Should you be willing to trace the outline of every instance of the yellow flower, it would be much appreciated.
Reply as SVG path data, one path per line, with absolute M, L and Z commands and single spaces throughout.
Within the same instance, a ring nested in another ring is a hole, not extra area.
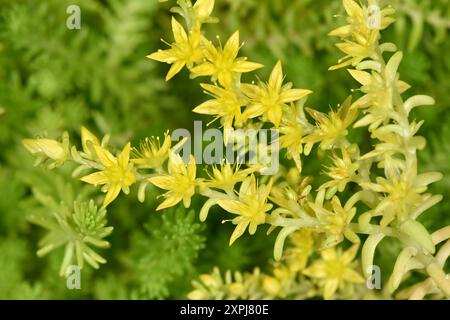
M 341 203 L 338 197 L 334 196 L 330 202 L 331 208 L 327 205 L 326 207 L 313 202 L 308 202 L 308 206 L 313 210 L 320 223 L 321 230 L 325 231 L 327 234 L 327 238 L 323 247 L 331 246 L 343 241 L 344 237 L 355 243 L 359 242 L 358 236 L 350 229 L 348 227 L 356 213 L 356 207 L 347 208 L 347 206 L 342 207 Z
M 200 47 L 200 24 L 196 25 L 188 35 L 181 24 L 172 16 L 172 29 L 175 41 L 174 43 L 170 44 L 171 48 L 166 50 L 160 50 L 147 56 L 148 58 L 162 62 L 164 62 L 172 65 L 166 77 L 166 82 L 174 76 L 186 65 L 190 69 L 194 63 L 201 60 L 203 57 L 202 51 Z
M 343 253 L 340 248 L 338 249 L 332 248 L 326 249 L 321 252 L 321 259 L 315 262 L 309 267 L 303 271 L 304 274 L 310 277 L 318 279 L 323 283 L 323 295 L 326 300 L 331 299 L 337 290 L 345 284 L 348 283 L 354 284 L 355 283 L 364 283 L 364 278 L 354 270 L 354 267 L 352 262 L 356 255 L 358 248 L 356 244 Z
M 349 24 L 338 28 L 330 32 L 329 35 L 341 37 L 345 41 L 336 45 L 340 50 L 346 54 L 345 58 L 340 59 L 339 64 L 331 67 L 328 69 L 333 70 L 347 66 L 351 64 L 356 65 L 364 59 L 371 56 L 374 53 L 379 36 L 379 31 L 385 28 L 396 20 L 388 16 L 396 12 L 390 7 L 385 8 L 379 12 L 379 17 L 370 17 L 369 11 L 369 7 L 358 5 L 354 0 L 343 0 L 343 4 L 348 16 L 347 20 Z M 371 25 L 370 18 L 379 19 L 379 26 Z M 374 5 L 379 8 L 376 0 L 370 0 L 368 5 Z
M 296 101 L 312 93 L 312 91 L 304 89 L 292 89 L 292 83 L 283 84 L 284 77 L 283 75 L 281 62 L 279 60 L 271 73 L 268 84 L 260 82 L 259 85 L 243 84 L 241 86 L 242 91 L 251 99 L 251 104 L 245 110 L 243 115 L 245 119 L 257 117 L 262 115 L 277 127 L 279 126 L 282 116 L 283 108 L 288 103 Z
M 137 165 L 142 168 L 152 168 L 154 169 L 161 168 L 166 159 L 168 158 L 171 145 L 171 139 L 170 135 L 166 132 L 163 144 L 161 146 L 159 136 L 155 139 L 154 137 L 146 138 L 141 144 L 139 150 L 134 148 L 133 151 L 133 158 L 130 160 Z
M 98 145 L 94 144 L 93 147 L 97 156 L 104 168 L 104 170 L 96 172 L 81 178 L 81 180 L 87 183 L 95 185 L 106 185 L 102 190 L 107 192 L 103 202 L 103 207 L 107 206 L 117 197 L 121 190 L 126 194 L 130 193 L 129 186 L 137 182 L 133 168 L 133 164 L 129 162 L 129 158 L 131 147 L 129 142 L 124 148 L 117 158 L 115 157 L 107 150 Z
M 397 154 L 404 154 L 405 150 L 416 149 L 420 150 L 424 148 L 426 144 L 425 138 L 416 135 L 424 121 L 417 123 L 414 120 L 409 126 L 408 130 L 404 130 L 404 127 L 397 124 L 391 124 L 379 127 L 372 132 L 371 137 L 382 142 L 375 145 L 375 149 L 362 156 L 360 160 L 364 160 L 377 157 L 381 158 L 379 162 L 379 167 L 384 168 L 386 177 L 394 176 L 398 177 L 400 170 L 405 170 L 405 163 L 400 158 L 395 156 Z
M 285 256 L 286 262 L 289 267 L 290 271 L 295 272 L 302 270 L 306 267 L 309 257 L 313 253 L 314 249 L 314 241 L 312 235 L 312 231 L 304 228 L 303 228 L 289 235 L 291 247 L 285 251 Z
M 395 103 L 394 98 L 408 89 L 409 85 L 399 79 L 397 71 L 399 65 L 402 58 L 402 53 L 398 52 L 391 57 L 382 73 L 375 71 L 369 72 L 358 70 L 348 70 L 352 77 L 362 85 L 361 90 L 365 95 L 353 103 L 352 108 L 367 108 L 367 115 L 354 124 L 355 127 L 360 127 L 370 125 L 368 130 L 372 131 L 377 128 L 383 123 L 396 118 L 396 112 L 393 107 Z
M 36 155 L 44 155 L 51 159 L 59 162 L 63 162 L 67 157 L 67 153 L 62 143 L 55 140 L 43 138 L 39 138 L 37 139 L 23 139 L 22 142 L 25 147 L 31 154 Z
M 156 186 L 162 189 L 169 190 L 163 194 L 165 200 L 158 206 L 156 210 L 160 210 L 174 206 L 181 201 L 186 208 L 190 206 L 191 198 L 195 193 L 196 179 L 196 166 L 195 159 L 191 154 L 189 163 L 185 164 L 180 156 L 171 152 L 169 157 L 168 174 L 158 176 L 149 178 L 149 181 Z
M 316 128 L 313 133 L 304 138 L 304 142 L 308 144 L 313 144 L 320 141 L 320 148 L 327 150 L 339 145 L 346 136 L 348 132 L 347 129 L 355 119 L 357 114 L 356 110 L 350 108 L 351 104 L 351 96 L 344 101 L 344 103 L 338 108 L 338 112 L 333 110 L 327 115 L 312 109 L 307 108 L 308 113 L 316 120 Z
M 342 155 L 342 159 L 334 152 L 332 158 L 333 162 L 333 166 L 327 167 L 328 170 L 324 173 L 328 176 L 333 179 L 325 183 L 319 189 L 331 188 L 335 191 L 337 190 L 340 192 L 344 191 L 347 183 L 351 182 L 355 175 L 359 167 L 359 162 L 353 162 L 347 150 L 343 148 L 341 149 Z
M 300 155 L 304 152 L 308 156 L 310 149 L 303 150 L 303 138 L 307 133 L 311 132 L 313 127 L 308 122 L 305 116 L 303 108 L 303 104 L 306 99 L 305 97 L 298 106 L 292 103 L 288 107 L 286 115 L 282 120 L 279 130 L 281 135 L 279 139 L 281 149 L 282 148 L 286 148 L 287 152 L 287 157 L 294 160 L 298 170 L 301 172 L 302 168 L 301 159 Z
M 264 66 L 262 64 L 246 61 L 246 58 L 237 58 L 239 47 L 239 31 L 236 31 L 229 39 L 226 43 L 224 48 L 221 47 L 217 48 L 210 42 L 205 39 L 204 44 L 205 48 L 203 53 L 207 60 L 191 69 L 191 72 L 197 75 L 204 76 L 211 76 L 213 81 L 218 80 L 221 85 L 228 88 L 232 85 L 233 81 L 239 74 L 256 70 Z
M 258 187 L 255 176 L 252 175 L 242 182 L 239 192 L 239 200 L 226 199 L 217 201 L 217 204 L 225 210 L 239 216 L 232 220 L 232 223 L 237 225 L 230 239 L 230 245 L 243 234 L 248 226 L 249 232 L 252 236 L 256 231 L 258 225 L 265 223 L 266 216 L 266 212 L 272 208 L 272 205 L 267 203 L 268 196 L 270 192 L 272 181 L 270 181 L 268 185 L 263 185 Z
M 201 84 L 203 89 L 207 90 L 207 93 L 215 98 L 205 102 L 193 109 L 193 112 L 199 113 L 199 114 L 216 115 L 216 118 L 221 118 L 221 124 L 224 126 L 225 130 L 230 130 L 233 126 L 233 122 L 236 122 L 236 125 L 240 125 L 242 120 L 241 107 L 245 104 L 245 100 L 240 97 L 232 90 L 228 90 L 215 85 L 205 84 Z
M 212 174 L 208 173 L 210 180 L 205 181 L 204 184 L 209 187 L 220 189 L 227 191 L 232 191 L 235 184 L 243 181 L 247 178 L 249 174 L 254 172 L 261 168 L 255 166 L 244 169 L 241 169 L 239 164 L 233 165 L 229 163 L 223 162 L 220 167 L 213 165 Z
M 293 187 L 284 182 L 277 185 L 272 188 L 271 193 L 270 200 L 276 204 L 280 207 L 285 208 L 293 212 L 297 212 L 299 206 L 303 207 L 306 201 L 311 199 L 310 192 L 312 188 L 310 184 L 311 184 L 312 179 L 309 175 L 305 177 L 297 177 L 295 185 L 295 191 Z
M 423 202 L 429 198 L 429 195 L 420 195 L 427 190 L 427 186 L 432 183 L 442 179 L 442 174 L 438 172 L 429 172 L 412 177 L 408 175 L 402 175 L 398 178 L 386 179 L 382 177 L 376 177 L 376 183 L 369 183 L 365 182 L 360 184 L 364 189 L 366 189 L 385 194 L 377 206 L 374 211 L 374 215 L 382 215 L 383 217 L 380 223 L 380 227 L 385 227 L 397 218 L 402 222 L 406 221 L 410 216 Z

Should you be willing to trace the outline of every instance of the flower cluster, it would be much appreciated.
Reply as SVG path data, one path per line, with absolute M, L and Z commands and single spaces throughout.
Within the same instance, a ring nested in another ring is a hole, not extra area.
M 80 165 L 73 174 L 78 175 L 87 170 L 94 171 L 80 179 L 88 184 L 100 185 L 106 194 L 102 207 L 108 206 L 122 191 L 127 195 L 132 185 L 139 185 L 138 198 L 144 202 L 147 185 L 152 185 L 164 190 L 163 200 L 155 210 L 162 210 L 181 203 L 190 208 L 192 196 L 203 197 L 204 203 L 199 213 L 201 222 L 206 220 L 211 208 L 216 205 L 226 211 L 235 227 L 229 242 L 232 246 L 247 230 L 251 236 L 267 225 L 268 233 L 278 230 L 274 248 L 274 265 L 272 275 L 263 274 L 257 268 L 253 274 L 225 273 L 225 281 L 216 268 L 211 275 L 203 275 L 195 283 L 189 298 L 307 298 L 320 295 L 326 299 L 368 296 L 364 277 L 369 278 L 377 245 L 386 237 L 392 237 L 403 246 L 389 281 L 387 294 L 393 294 L 412 269 L 428 274 L 429 279 L 399 293 L 400 298 L 421 298 L 429 293 L 450 297 L 450 282 L 442 268 L 449 255 L 450 232 L 447 226 L 431 235 L 417 219 L 419 215 L 441 200 L 441 196 L 427 193 L 428 185 L 440 179 L 441 173 L 419 173 L 416 152 L 425 146 L 425 139 L 417 135 L 422 122 L 409 121 L 410 111 L 417 106 L 434 104 L 432 97 L 417 95 L 405 100 L 402 95 L 410 86 L 399 79 L 398 69 L 403 56 L 392 43 L 382 43 L 380 32 L 394 22 L 392 6 L 381 8 L 376 0 L 361 5 L 353 0 L 342 0 L 347 16 L 347 24 L 329 33 L 342 41 L 336 45 L 346 56 L 332 70 L 345 67 L 358 84 L 362 96 L 355 99 L 351 96 L 326 114 L 305 106 L 311 90 L 294 88 L 292 83 L 286 83 L 281 61 L 276 62 L 267 81 L 243 83 L 240 75 L 260 69 L 262 65 L 239 55 L 241 45 L 238 30 L 223 45 L 209 40 L 204 33 L 204 24 L 216 21 L 211 16 L 215 0 L 197 0 L 193 6 L 190 0 L 181 0 L 173 11 L 181 14 L 184 24 L 172 17 L 173 41 L 168 48 L 151 54 L 147 57 L 171 65 L 165 80 L 170 80 L 185 67 L 192 77 L 207 77 L 210 81 L 200 85 L 211 98 L 193 109 L 195 113 L 210 115 L 219 120 L 225 132 L 235 128 L 271 127 L 281 132 L 278 143 L 287 158 L 292 160 L 290 167 L 283 168 L 272 177 L 260 175 L 263 166 L 254 164 L 231 164 L 225 161 L 212 167 L 205 177 L 198 173 L 194 155 L 185 163 L 177 152 L 179 144 L 174 147 L 168 133 L 161 145 L 158 138 L 148 138 L 137 148 L 132 148 L 129 142 L 115 157 L 108 145 L 108 135 L 101 141 L 86 129 L 82 129 L 82 151 L 70 145 L 65 135 L 62 142 L 49 139 L 28 139 L 23 142 L 29 151 L 56 166 L 70 160 Z M 302 168 L 313 149 L 332 158 L 323 173 L 328 179 L 320 186 L 313 178 L 302 175 Z M 351 140 L 349 133 L 355 127 L 366 127 L 374 145 L 373 150 L 361 155 L 360 146 Z M 373 6 L 379 9 L 377 18 L 370 15 Z M 436 245 L 445 241 L 438 250 Z

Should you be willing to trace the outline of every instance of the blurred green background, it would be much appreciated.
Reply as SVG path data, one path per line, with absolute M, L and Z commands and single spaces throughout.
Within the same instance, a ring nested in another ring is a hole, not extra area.
M 100 136 L 111 132 L 112 145 L 120 146 L 130 140 L 137 144 L 144 136 L 161 135 L 168 129 L 191 128 L 196 117 L 190 110 L 206 99 L 198 85 L 200 80 L 191 81 L 185 70 L 167 84 L 163 80 L 168 68 L 144 57 L 164 46 L 159 39 L 172 40 L 169 9 L 176 4 L 171 0 L 161 3 L 155 0 L 0 0 L 0 299 L 60 299 L 93 298 L 100 299 L 133 298 L 139 299 L 184 298 L 190 289 L 190 281 L 200 273 L 210 272 L 213 267 L 245 271 L 257 266 L 269 271 L 274 239 L 261 231 L 254 237 L 244 236 L 230 248 L 228 242 L 233 226 L 219 222 L 226 217 L 220 210 L 213 210 L 207 223 L 200 224 L 197 214 L 202 202 L 195 201 L 190 212 L 182 208 L 155 214 L 157 190 L 151 190 L 144 205 L 136 201 L 136 191 L 129 196 L 121 196 L 108 209 L 108 219 L 115 232 L 108 238 L 112 246 L 100 252 L 109 262 L 98 270 L 83 268 L 81 290 L 67 290 L 65 279 L 58 276 L 63 247 L 43 258 L 36 257 L 37 244 L 44 231 L 28 222 L 26 217 L 47 211 L 31 194 L 35 190 L 66 202 L 100 196 L 95 190 L 70 177 L 72 167 L 68 166 L 48 172 L 45 168 L 33 167 L 33 159 L 21 146 L 21 138 L 43 136 L 58 138 L 66 129 L 78 141 L 80 128 L 83 124 Z M 238 28 L 245 44 L 242 54 L 268 66 L 258 74 L 265 78 L 278 59 L 282 60 L 287 77 L 297 87 L 314 90 L 308 106 L 324 111 L 342 101 L 357 84 L 343 71 L 326 71 L 341 55 L 334 47 L 336 40 L 327 36 L 328 32 L 343 23 L 341 0 L 217 0 L 214 14 L 221 22 L 205 26 L 209 36 L 220 35 L 223 40 Z M 390 3 L 398 9 L 396 24 L 383 33 L 383 40 L 395 42 L 406 55 L 400 68 L 401 78 L 413 86 L 408 95 L 419 93 L 431 95 L 436 99 L 436 106 L 416 110 L 412 117 L 427 120 L 420 132 L 429 140 L 426 149 L 420 153 L 421 172 L 439 170 L 446 177 L 431 188 L 431 192 L 444 194 L 444 201 L 423 215 L 420 220 L 431 230 L 450 224 L 450 85 L 448 79 L 450 72 L 450 3 L 446 0 L 397 0 Z M 384 270 L 391 269 L 399 247 L 385 241 L 380 247 L 377 259 Z M 81 30 L 66 29 L 67 6 L 75 4 L 81 8 Z M 321 171 L 320 162 L 310 158 L 304 162 L 307 174 Z M 367 134 L 361 132 L 353 138 L 370 148 Z

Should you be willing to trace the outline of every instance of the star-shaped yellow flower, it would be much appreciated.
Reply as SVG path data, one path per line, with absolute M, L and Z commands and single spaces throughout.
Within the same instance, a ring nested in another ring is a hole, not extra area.
M 171 145 L 171 139 L 170 135 L 166 132 L 163 144 L 161 145 L 159 137 L 146 138 L 141 144 L 139 149 L 133 148 L 133 157 L 131 160 L 133 163 L 142 168 L 148 168 L 159 169 L 163 164 L 169 156 L 169 152 Z
M 80 179 L 87 183 L 95 185 L 104 185 L 103 191 L 108 191 L 103 202 L 103 207 L 107 206 L 117 197 L 121 190 L 126 194 L 130 192 L 129 186 L 137 182 L 133 168 L 133 164 L 129 162 L 129 157 L 131 148 L 130 143 L 128 143 L 117 158 L 112 155 L 109 151 L 96 144 L 92 144 L 97 156 L 104 168 L 102 171 L 99 171 L 83 177 Z
M 191 198 L 195 193 L 196 179 L 196 167 L 195 158 L 191 155 L 189 164 L 185 164 L 180 156 L 172 152 L 171 151 L 169 158 L 168 174 L 161 175 L 149 178 L 149 182 L 160 188 L 168 191 L 162 195 L 166 198 L 157 208 L 156 210 L 160 210 L 177 205 L 181 200 L 186 208 L 190 206 Z
M 223 49 L 222 47 L 216 48 L 212 43 L 207 40 L 203 41 L 204 49 L 203 53 L 206 59 L 203 63 L 191 69 L 191 73 L 202 76 L 211 76 L 213 81 L 218 80 L 221 85 L 225 87 L 229 87 L 233 84 L 233 79 L 242 73 L 253 71 L 263 67 L 263 65 L 258 63 L 247 61 L 247 58 L 243 57 L 237 58 L 240 46 L 239 43 L 239 31 L 236 31 L 228 40 Z
M 232 220 L 232 223 L 237 225 L 230 239 L 230 245 L 245 232 L 246 228 L 249 227 L 249 232 L 252 236 L 256 231 L 258 225 L 265 223 L 266 216 L 266 212 L 272 208 L 272 204 L 266 203 L 271 189 L 272 181 L 268 184 L 257 187 L 256 176 L 252 175 L 242 182 L 239 192 L 239 200 L 234 200 L 228 199 L 218 200 L 217 204 L 225 210 L 239 216 Z
M 207 93 L 215 98 L 205 102 L 193 109 L 193 112 L 210 115 L 216 115 L 216 118 L 220 118 L 225 130 L 231 130 L 234 122 L 238 125 L 242 120 L 241 107 L 245 102 L 242 98 L 237 95 L 235 91 L 222 88 L 218 86 L 207 84 L 201 84 L 202 88 L 206 90 Z
M 201 60 L 203 57 L 202 51 L 200 47 L 200 25 L 196 25 L 188 35 L 182 25 L 172 16 L 172 29 L 175 42 L 170 44 L 171 48 L 166 50 L 160 50 L 147 56 L 148 58 L 162 62 L 164 62 L 172 65 L 166 77 L 166 82 L 174 76 L 186 65 L 190 67 L 196 62 Z
M 331 149 L 335 146 L 339 145 L 348 133 L 347 129 L 355 119 L 357 115 L 357 110 L 350 108 L 352 98 L 350 95 L 339 108 L 337 111 L 332 110 L 328 115 L 312 109 L 306 109 L 311 116 L 316 120 L 316 128 L 314 132 L 304 138 L 304 142 L 308 144 L 313 144 L 320 141 L 320 147 L 325 150 Z
M 358 248 L 356 244 L 343 253 L 340 248 L 338 249 L 332 248 L 326 249 L 321 252 L 321 260 L 316 261 L 309 267 L 303 271 L 303 274 L 313 278 L 319 279 L 323 285 L 323 295 L 326 300 L 331 299 L 338 288 L 348 283 L 352 284 L 362 283 L 364 282 L 364 278 L 354 270 L 354 267 L 352 262 L 356 255 Z
M 369 125 L 369 130 L 372 131 L 377 128 L 383 123 L 395 117 L 394 105 L 396 102 L 394 99 L 411 87 L 406 82 L 399 80 L 399 78 L 397 70 L 401 61 L 403 56 L 401 52 L 396 52 L 390 59 L 381 73 L 374 70 L 370 73 L 365 71 L 349 69 L 351 76 L 362 85 L 360 89 L 364 94 L 363 96 L 353 103 L 352 108 L 367 108 L 365 116 L 355 123 L 355 127 L 360 127 Z
M 379 37 L 379 31 L 390 25 L 390 24 L 396 20 L 388 16 L 393 14 L 395 10 L 389 6 L 383 9 L 379 8 L 375 0 L 369 0 L 369 6 L 361 6 L 353 0 L 343 0 L 343 5 L 348 15 L 347 20 L 348 24 L 334 30 L 329 33 L 330 36 L 337 36 L 345 41 L 335 45 L 347 55 L 339 60 L 338 64 L 329 68 L 331 70 L 338 69 L 350 65 L 356 65 L 364 59 L 371 56 L 375 50 L 375 46 Z M 376 7 L 380 12 L 373 13 L 379 16 L 371 16 L 370 8 Z M 378 22 L 379 25 L 372 25 L 371 19 Z
M 283 75 L 281 62 L 278 61 L 271 73 L 268 84 L 260 82 L 259 85 L 245 84 L 241 85 L 241 88 L 245 95 L 251 99 L 251 105 L 245 109 L 243 116 L 245 118 L 252 118 L 263 115 L 278 128 L 282 117 L 283 108 L 288 103 L 296 101 L 312 93 L 312 91 L 304 89 L 292 89 L 292 83 L 287 83 L 283 85 L 284 76 Z
M 348 227 L 356 213 L 356 208 L 352 207 L 348 207 L 348 205 L 342 206 L 338 197 L 334 196 L 331 201 L 323 206 L 311 201 L 308 204 L 315 214 L 320 224 L 320 229 L 326 232 L 327 238 L 322 247 L 326 247 L 334 245 L 344 240 L 344 237 L 354 243 L 359 243 L 359 239 L 355 232 Z

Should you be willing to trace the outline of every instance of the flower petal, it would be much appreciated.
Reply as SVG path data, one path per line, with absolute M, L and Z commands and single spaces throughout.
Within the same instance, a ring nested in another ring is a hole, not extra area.
M 249 223 L 249 221 L 248 220 L 244 220 L 237 224 L 237 225 L 230 238 L 229 244 L 230 246 L 241 236 L 242 236 L 246 229 Z
M 233 65 L 232 71 L 240 73 L 250 72 L 263 67 L 265 66 L 261 64 L 244 60 L 237 60 L 239 61 L 235 61 L 235 62 Z
M 178 43 L 188 42 L 188 37 L 182 25 L 173 17 L 172 18 L 172 30 L 174 37 L 175 42 Z
M 177 62 L 173 63 L 166 76 L 165 80 L 168 81 L 181 71 L 181 69 L 185 66 L 185 62 L 183 61 L 175 61 Z
M 270 87 L 279 92 L 281 88 L 283 81 L 284 76 L 283 78 L 282 66 L 281 61 L 278 61 L 272 71 L 268 82 L 269 87 Z
M 339 280 L 337 279 L 329 279 L 331 280 L 327 280 L 324 287 L 324 299 L 327 300 L 331 299 L 337 289 L 339 284 Z
M 107 207 L 110 203 L 116 199 L 119 194 L 121 189 L 121 185 L 119 184 L 113 184 L 109 186 L 108 190 L 103 202 L 103 207 Z
M 168 196 L 156 209 L 157 211 L 162 210 L 166 208 L 174 206 L 179 203 L 182 199 L 182 197 L 181 196 L 177 196 L 171 195 L 172 196 Z
M 106 167 L 113 166 L 117 164 L 117 160 L 116 159 L 109 151 L 98 145 L 94 145 L 94 149 L 101 163 Z
M 296 101 L 312 93 L 312 91 L 311 90 L 303 89 L 290 89 L 288 90 L 283 92 L 281 95 L 282 102 L 285 103 Z
M 247 207 L 241 202 L 236 200 L 231 200 L 227 199 L 225 200 L 219 200 L 218 199 L 217 204 L 225 210 L 231 213 L 241 215 L 246 211 Z
M 228 61 L 233 61 L 237 56 L 239 49 L 239 31 L 236 31 L 228 40 L 225 45 L 223 52 L 224 58 Z
M 162 175 L 160 176 L 152 177 L 148 179 L 152 184 L 162 189 L 169 190 L 173 188 L 176 183 L 176 179 L 173 177 L 169 175 Z

